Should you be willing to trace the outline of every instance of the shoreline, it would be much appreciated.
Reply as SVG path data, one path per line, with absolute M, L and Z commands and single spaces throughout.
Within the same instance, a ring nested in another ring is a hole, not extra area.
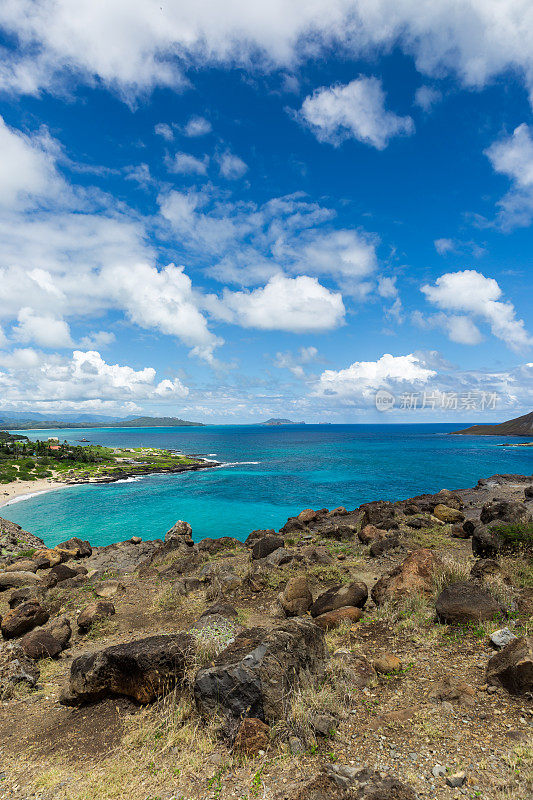
M 43 478 L 32 481 L 16 481 L 6 484 L 0 484 L 0 509 L 18 501 L 59 489 L 82 485 L 104 485 L 126 481 L 132 478 L 139 479 L 154 475 L 177 474 L 218 467 L 222 465 L 222 462 L 203 459 L 201 464 L 185 465 L 172 469 L 151 470 L 145 473 L 131 472 L 126 471 L 118 476 L 110 476 L 93 479 L 79 479 L 59 480 L 55 478 Z

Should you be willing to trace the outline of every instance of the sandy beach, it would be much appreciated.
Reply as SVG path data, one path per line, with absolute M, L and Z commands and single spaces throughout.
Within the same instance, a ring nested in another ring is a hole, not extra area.
M 51 478 L 44 478 L 31 481 L 17 481 L 7 484 L 0 484 L 0 508 L 6 505 L 16 499 L 24 496 L 38 494 L 48 491 L 64 487 L 68 484 Z

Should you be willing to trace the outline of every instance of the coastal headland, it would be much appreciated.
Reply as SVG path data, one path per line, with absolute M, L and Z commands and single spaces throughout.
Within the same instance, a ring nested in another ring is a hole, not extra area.
M 150 447 L 119 448 L 94 445 L 77 445 L 65 442 L 61 443 L 54 437 L 48 440 L 29 441 L 25 436 L 12 437 L 6 432 L 0 432 L 0 507 L 19 497 L 85 483 L 104 484 L 151 474 L 169 474 L 211 468 L 218 465 L 215 461 L 189 456 L 169 450 Z
M 481 797 L 485 800 L 527 800 L 532 790 L 533 654 L 533 475 L 493 475 L 469 489 L 440 491 L 394 502 L 374 501 L 352 509 L 305 508 L 276 531 L 256 529 L 242 542 L 230 536 L 193 543 L 191 525 L 180 519 L 156 540 L 131 539 L 99 548 L 75 538 L 50 548 L 30 532 L 0 517 L 0 748 L 2 755 L 0 797 L 75 800 L 151 799 L 220 800 L 263 797 L 272 800 L 452 800 Z M 114 479 L 117 475 L 97 473 L 86 478 Z M 135 465 L 119 462 L 119 468 L 131 473 Z

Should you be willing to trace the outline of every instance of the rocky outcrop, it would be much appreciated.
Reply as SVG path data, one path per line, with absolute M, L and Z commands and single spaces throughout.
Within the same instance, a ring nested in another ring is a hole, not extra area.
M 451 624 L 465 624 L 493 619 L 503 613 L 502 608 L 490 593 L 472 581 L 465 581 L 447 585 L 439 595 L 436 601 L 436 612 L 440 621 Z
M 15 638 L 23 635 L 34 628 L 42 625 L 48 621 L 49 614 L 35 599 L 21 604 L 7 613 L 3 618 L 1 624 L 1 631 L 4 638 L 9 639 Z
M 494 531 L 482 524 L 478 524 L 474 529 L 472 536 L 472 551 L 475 557 L 485 559 L 497 556 L 501 549 L 503 544 L 502 538 Z
M 110 695 L 125 695 L 140 703 L 148 703 L 182 684 L 185 672 L 195 651 L 195 642 L 193 637 L 184 633 L 166 636 L 155 636 L 133 641 L 110 647 L 92 654 L 80 656 L 72 661 L 69 686 L 59 700 L 66 705 L 75 705 L 85 702 L 93 702 Z
M 194 685 L 194 694 L 199 711 L 206 716 L 221 712 L 236 720 L 246 717 L 254 717 L 266 721 L 280 719 L 283 715 L 292 693 L 299 685 L 307 685 L 322 677 L 326 660 L 326 651 L 323 631 L 311 622 L 301 619 L 293 619 L 285 622 L 270 631 L 260 628 L 249 629 L 240 633 L 232 644 L 219 654 L 212 665 L 198 670 Z
M 433 576 L 437 568 L 442 565 L 441 561 L 431 550 L 422 548 L 413 552 L 393 570 L 379 579 L 371 591 L 372 598 L 376 604 L 380 605 L 387 601 L 395 602 L 407 596 L 418 593 L 429 595 L 433 589 Z
M 364 504 L 359 508 L 362 512 L 361 523 L 361 529 L 368 525 L 373 525 L 376 527 L 387 530 L 398 527 L 397 515 L 397 511 L 393 503 L 386 501 L 375 501 Z
M 12 556 L 25 550 L 42 548 L 44 544 L 42 540 L 36 536 L 26 531 L 19 525 L 10 521 L 0 517 L 0 553 L 10 556 Z
M 211 555 L 215 554 L 224 550 L 231 549 L 242 546 L 242 542 L 232 537 L 226 537 L 217 538 L 219 539 L 206 538 L 200 541 L 197 546 L 200 552 L 205 552 Z
M 492 684 L 499 683 L 512 694 L 520 694 L 533 691 L 533 636 L 523 636 L 514 639 L 499 652 L 492 656 L 487 665 L 487 682 Z
M 475 425 L 466 429 L 453 432 L 454 434 L 469 435 L 511 436 L 533 436 L 533 411 L 523 416 L 499 424 L 489 425 Z
M 345 586 L 337 585 L 332 587 L 317 597 L 310 609 L 310 613 L 314 617 L 348 606 L 362 608 L 365 604 L 368 598 L 368 589 L 365 583 L 361 581 L 354 581 Z
M 278 597 L 278 600 L 285 613 L 288 617 L 301 616 L 307 612 L 312 605 L 313 599 L 306 575 L 302 574 L 294 577 L 288 581 L 284 590 Z
M 299 790 L 290 800 L 418 800 L 414 790 L 394 777 L 366 769 L 361 770 L 357 767 L 345 765 L 332 765 Z
M 374 541 L 383 537 L 386 536 L 387 532 L 386 530 L 377 528 L 376 526 L 371 524 L 366 524 L 358 533 L 358 537 L 361 542 L 366 545 L 370 544 Z

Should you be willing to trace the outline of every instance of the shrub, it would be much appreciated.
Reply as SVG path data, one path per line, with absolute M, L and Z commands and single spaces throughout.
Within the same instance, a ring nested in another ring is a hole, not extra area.
M 521 523 L 493 526 L 492 530 L 500 536 L 503 541 L 503 549 L 511 552 L 524 551 L 528 552 L 533 558 L 533 522 L 528 523 Z

